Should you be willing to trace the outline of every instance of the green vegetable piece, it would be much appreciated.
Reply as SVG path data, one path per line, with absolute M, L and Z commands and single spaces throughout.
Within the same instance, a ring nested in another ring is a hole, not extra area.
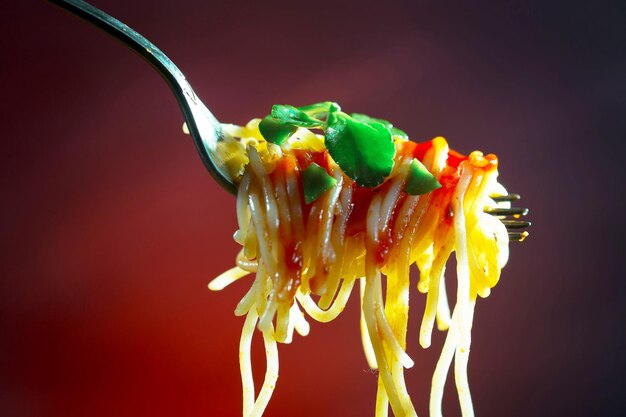
M 328 114 L 331 112 L 340 110 L 340 106 L 334 102 L 327 101 L 325 102 L 317 103 L 297 108 L 311 116 L 319 119 L 323 119 L 327 118 Z
M 296 126 L 285 124 L 271 116 L 267 116 L 259 123 L 259 129 L 262 136 L 269 142 L 281 146 L 289 137 L 295 133 L 298 127 Z
M 389 129 L 391 134 L 393 135 L 402 137 L 403 140 L 408 140 L 408 135 L 403 131 L 395 127 L 394 127 L 392 123 L 386 120 L 382 119 L 373 118 L 364 114 L 352 113 L 351 117 L 360 122 L 369 123 L 373 122 L 377 122 L 382 124 Z
M 312 128 L 324 126 L 324 122 L 316 118 L 309 115 L 308 113 L 290 105 L 273 105 L 271 116 L 280 122 L 284 124 L 292 125 L 301 127 Z
M 329 113 L 335 111 L 339 111 L 339 105 L 333 102 L 323 102 L 297 108 L 290 105 L 274 105 L 272 109 L 271 115 L 266 116 L 259 125 L 260 132 L 267 141 L 276 144 L 280 146 L 300 127 L 312 129 L 313 128 L 326 129 L 326 122 L 319 118 L 326 119 Z
M 420 195 L 425 194 L 441 187 L 441 185 L 438 181 L 426 168 L 419 160 L 413 159 L 410 165 L 406 183 L 404 190 L 407 194 L 414 195 Z
M 383 124 L 376 122 L 361 122 L 340 111 L 330 111 L 327 121 L 328 125 L 325 137 L 325 144 L 329 153 L 346 175 L 362 186 L 373 187 L 380 185 L 391 172 L 393 167 L 395 152 L 395 148 L 390 131 Z
M 328 174 L 325 169 L 315 163 L 311 163 L 302 173 L 302 179 L 305 201 L 308 204 L 316 200 L 325 192 L 332 188 L 337 183 L 336 179 Z

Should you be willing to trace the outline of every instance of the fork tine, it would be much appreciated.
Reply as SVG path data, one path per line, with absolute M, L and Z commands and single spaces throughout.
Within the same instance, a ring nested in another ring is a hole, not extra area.
M 496 216 L 520 216 L 527 215 L 529 211 L 528 208 L 490 208 L 485 210 L 486 213 Z
M 510 194 L 499 196 L 491 196 L 492 199 L 496 202 L 507 202 L 516 201 L 521 199 L 521 197 L 519 194 L 511 193 Z
M 531 222 L 523 220 L 516 220 L 523 216 L 527 215 L 529 211 L 528 208 L 516 208 L 518 207 L 504 208 L 497 207 L 495 208 L 489 208 L 485 209 L 485 212 L 491 215 L 499 217 L 510 217 L 499 220 L 503 223 L 507 230 L 510 241 L 522 242 L 529 234 L 527 231 L 522 231 L 520 230 L 531 226 Z M 491 196 L 491 199 L 497 203 L 502 202 L 513 202 L 521 199 L 521 195 L 514 193 L 510 193 L 506 195 L 501 195 Z
M 501 221 L 505 226 L 508 229 L 519 229 L 526 228 L 531 226 L 531 222 L 527 221 L 519 220 L 501 220 Z
M 510 242 L 511 241 L 523 242 L 522 241 L 530 234 L 526 231 L 522 232 L 509 232 L 508 234 Z

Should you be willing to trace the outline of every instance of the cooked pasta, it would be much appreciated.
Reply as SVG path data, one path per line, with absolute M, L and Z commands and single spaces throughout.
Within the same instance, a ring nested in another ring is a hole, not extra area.
M 417 416 L 406 387 L 404 369 L 413 367 L 413 361 L 406 353 L 410 279 L 409 266 L 416 263 L 420 273 L 417 289 L 426 295 L 426 304 L 419 332 L 419 343 L 424 349 L 430 346 L 433 326 L 448 333 L 433 376 L 429 407 L 431 416 L 440 416 L 445 380 L 453 359 L 456 384 L 463 417 L 473 416 L 467 373 L 473 314 L 477 296 L 486 297 L 497 283 L 508 256 L 508 237 L 504 224 L 483 210 L 497 205 L 489 196 L 507 193 L 497 181 L 497 158 L 477 151 L 466 157 L 452 151 L 442 137 L 418 144 L 410 141 L 388 122 L 359 115 L 346 116 L 342 133 L 371 129 L 386 135 L 380 126 L 386 126 L 392 146 L 390 171 L 377 184 L 362 185 L 376 167 L 372 164 L 356 174 L 343 155 L 329 152 L 334 136 L 341 128 L 332 114 L 340 109 L 334 104 L 324 110 L 311 111 L 312 106 L 301 108 L 306 114 L 289 115 L 298 121 L 281 142 L 267 140 L 270 135 L 259 118 L 244 126 L 224 125 L 226 132 L 240 141 L 246 150 L 236 203 L 239 228 L 233 238 L 243 246 L 236 259 L 236 266 L 213 280 L 208 287 L 219 291 L 236 280 L 252 275 L 250 288 L 236 307 L 235 315 L 246 316 L 240 343 L 240 364 L 243 387 L 243 416 L 261 417 L 278 379 L 277 343 L 290 343 L 295 332 L 306 336 L 310 330 L 304 314 L 320 322 L 330 322 L 341 313 L 354 289 L 359 294 L 361 305 L 361 327 L 364 352 L 369 366 L 380 371 L 375 413 L 377 417 L 388 416 L 389 406 L 395 416 Z M 255 396 L 250 355 L 251 338 L 256 328 L 262 333 L 267 357 L 265 380 L 259 393 Z M 449 309 L 444 276 L 446 263 L 453 251 L 456 255 L 457 289 L 453 312 Z M 363 156 L 361 163 L 366 165 L 372 161 Z M 272 111 L 273 122 L 281 119 Z M 315 121 L 306 125 L 309 116 Z M 351 125 L 355 120 L 364 125 Z

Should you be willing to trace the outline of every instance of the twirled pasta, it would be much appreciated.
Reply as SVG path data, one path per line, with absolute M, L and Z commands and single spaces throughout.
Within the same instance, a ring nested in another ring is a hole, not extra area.
M 265 141 L 259 131 L 257 118 L 244 127 L 228 125 L 225 130 L 244 144 L 248 160 L 241 179 L 237 199 L 237 217 L 239 226 L 234 239 L 244 247 L 237 257 L 237 265 L 212 281 L 208 288 L 218 290 L 249 274 L 254 274 L 252 285 L 236 307 L 235 314 L 246 316 L 240 344 L 240 361 L 243 386 L 243 416 L 248 417 L 262 416 L 278 377 L 277 343 L 290 343 L 294 331 L 307 335 L 310 328 L 302 312 L 321 322 L 333 321 L 344 308 L 358 280 L 360 285 L 362 339 L 368 364 L 379 371 L 376 417 L 386 416 L 390 405 L 395 416 L 417 416 L 404 380 L 404 369 L 414 364 L 406 352 L 410 281 L 408 268 L 415 263 L 420 270 L 419 291 L 428 295 L 419 335 L 419 344 L 429 348 L 435 320 L 439 329 L 449 331 L 433 376 L 430 401 L 430 416 L 440 416 L 445 380 L 453 359 L 457 388 L 463 417 L 473 416 L 467 373 L 473 313 L 477 296 L 486 297 L 497 283 L 508 256 L 508 236 L 504 225 L 496 218 L 485 213 L 484 208 L 497 206 L 490 195 L 507 193 L 497 181 L 497 158 L 474 151 L 466 158 L 449 149 L 446 141 L 440 137 L 419 145 L 394 136 L 396 152 L 393 170 L 383 184 L 375 188 L 362 188 L 343 173 L 324 148 L 324 137 L 304 128 L 297 129 L 285 146 L 279 147 Z M 310 204 L 304 202 L 300 173 L 313 162 L 319 163 L 336 180 L 335 185 Z M 404 190 L 410 163 L 416 157 L 443 186 L 424 195 L 408 195 Z M 255 399 L 250 356 L 250 344 L 255 327 L 262 331 L 267 353 L 267 369 L 262 389 Z M 453 251 L 457 255 L 457 294 L 454 309 L 450 315 L 444 281 L 445 264 Z

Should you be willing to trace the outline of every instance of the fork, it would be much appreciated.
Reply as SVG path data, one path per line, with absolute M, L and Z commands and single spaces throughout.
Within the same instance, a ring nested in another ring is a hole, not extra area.
M 198 97 L 182 73 L 172 61 L 158 48 L 147 39 L 125 24 L 93 6 L 81 0 L 48 0 L 53 3 L 83 19 L 111 35 L 136 52 L 149 63 L 165 80 L 174 94 L 182 111 L 187 127 L 202 161 L 213 178 L 223 188 L 232 194 L 236 194 L 236 185 L 227 168 L 227 162 L 231 157 L 232 141 L 227 143 L 227 138 L 219 122 Z
M 507 230 L 510 241 L 516 241 L 521 242 L 529 235 L 528 231 L 522 230 L 531 226 L 531 221 L 520 220 L 520 217 L 528 214 L 529 210 L 528 208 L 519 208 L 515 207 L 505 208 L 498 207 L 494 208 L 486 209 L 485 212 L 498 217 L 505 226 Z M 496 203 L 517 201 L 522 198 L 519 194 L 512 193 L 500 196 L 490 196 Z
M 218 121 L 198 97 L 180 70 L 159 48 L 130 27 L 104 12 L 82 0 L 48 0 L 53 3 L 81 18 L 111 35 L 136 52 L 149 63 L 165 80 L 170 87 L 181 109 L 187 127 L 202 161 L 214 180 L 224 189 L 232 194 L 236 194 L 236 182 L 230 174 L 227 163 L 233 156 L 233 140 L 226 135 Z M 519 231 L 530 226 L 530 222 L 518 219 L 529 212 L 527 208 L 493 208 L 484 211 L 498 217 L 506 227 L 511 241 L 523 241 L 528 235 L 528 231 Z M 510 194 L 503 196 L 491 196 L 495 202 L 512 202 L 520 199 L 519 194 Z

